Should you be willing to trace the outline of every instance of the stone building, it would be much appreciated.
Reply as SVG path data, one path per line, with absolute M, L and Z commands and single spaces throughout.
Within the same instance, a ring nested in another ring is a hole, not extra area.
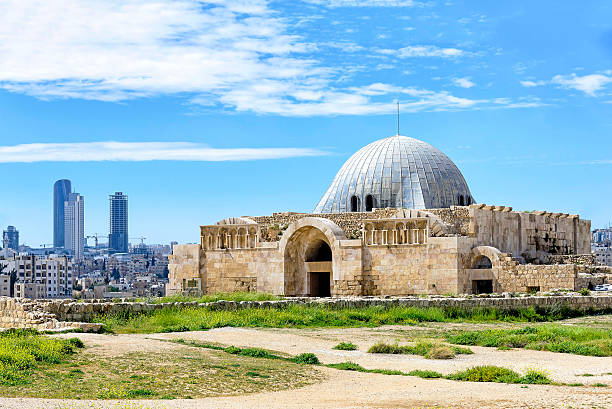
M 203 293 L 241 291 L 255 291 L 294 296 L 391 295 L 532 291 L 562 288 L 575 289 L 585 265 L 575 259 L 580 255 L 590 255 L 590 221 L 562 213 L 513 211 L 511 207 L 477 204 L 459 170 L 447 156 L 430 145 L 412 138 L 397 135 L 374 142 L 361 149 L 344 164 L 312 214 L 300 213 L 276 213 L 271 216 L 229 218 L 212 225 L 200 227 L 200 244 L 174 245 L 174 252 L 170 256 L 168 293 Z

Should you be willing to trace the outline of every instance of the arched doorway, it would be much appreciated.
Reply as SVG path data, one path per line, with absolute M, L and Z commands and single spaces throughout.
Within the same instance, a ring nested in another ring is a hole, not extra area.
M 493 292 L 493 280 L 488 278 L 480 277 L 480 279 L 476 279 L 472 281 L 472 292 L 475 294 L 484 294 Z M 479 255 L 474 260 L 472 268 L 476 270 L 492 270 L 492 261 L 488 256 L 484 255 Z
M 492 267 L 492 262 L 490 258 L 484 255 L 480 255 L 480 256 L 476 258 L 473 268 L 476 269 L 491 269 Z
M 314 217 L 306 217 L 291 223 L 285 232 L 279 244 L 279 249 L 284 256 L 283 294 L 293 296 L 329 297 L 334 294 L 334 286 L 335 280 L 334 263 L 338 261 L 335 256 L 338 240 L 346 240 L 346 236 L 340 227 L 330 220 Z
M 374 199 L 372 195 L 367 195 L 365 199 L 365 201 L 366 211 L 369 212 L 374 208 Z
M 305 261 L 308 274 L 307 278 L 308 284 L 309 295 L 313 297 L 327 297 L 331 296 L 331 286 L 332 254 L 331 248 L 327 242 L 321 239 L 317 239 L 310 242 L 307 246 L 305 254 Z

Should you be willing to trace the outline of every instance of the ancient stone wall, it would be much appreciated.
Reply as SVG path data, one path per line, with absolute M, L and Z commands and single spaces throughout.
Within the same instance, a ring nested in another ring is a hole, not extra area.
M 82 302 L 75 302 L 71 300 L 35 300 L 0 297 L 0 328 L 34 328 L 43 330 L 56 329 L 76 329 L 84 331 L 99 331 L 103 325 L 91 322 L 100 314 L 132 315 L 152 312 L 169 308 L 183 308 L 206 307 L 217 310 L 232 310 L 250 308 L 284 308 L 291 305 L 321 305 L 333 308 L 362 308 L 374 306 L 388 307 L 451 308 L 471 309 L 494 308 L 502 310 L 517 310 L 531 307 L 544 310 L 558 309 L 564 307 L 579 311 L 608 312 L 612 311 L 612 295 L 601 295 L 593 293 L 589 296 L 572 295 L 560 296 L 529 296 L 513 297 L 498 295 L 470 297 L 444 297 L 440 296 L 420 297 L 379 298 L 371 297 L 331 298 L 296 298 L 274 301 L 245 301 L 241 302 L 221 301 L 211 303 L 183 302 L 152 304 L 141 302 L 112 302 L 101 300 L 86 300 Z
M 205 289 L 206 278 L 201 265 L 201 248 L 199 244 L 186 244 L 182 245 L 175 245 L 173 249 L 173 254 L 169 255 L 169 262 L 168 266 L 169 272 L 169 282 L 166 288 L 166 293 L 169 295 L 187 292 L 192 293 L 202 293 Z
M 555 289 L 565 289 L 574 290 L 576 283 L 578 268 L 574 265 L 537 265 L 523 264 L 515 265 L 507 264 L 502 268 L 495 268 L 494 273 L 496 280 L 494 280 L 494 291 L 501 289 L 511 292 L 542 291 L 549 291 Z
M 262 240 L 267 241 L 275 241 L 280 240 L 279 232 L 282 232 L 291 223 L 305 217 L 317 217 L 331 220 L 339 226 L 344 232 L 348 239 L 356 239 L 361 238 L 361 225 L 363 220 L 389 218 L 393 216 L 397 213 L 398 209 L 376 209 L 371 212 L 353 212 L 349 213 L 317 214 L 295 213 L 290 212 L 280 213 L 275 213 L 271 216 L 267 216 L 247 217 L 262 225 L 261 232 Z
M 71 300 L 65 300 L 55 301 L 56 308 L 49 307 L 50 302 L 46 301 L 20 298 L 0 297 L 0 328 L 6 329 L 11 328 L 31 328 L 41 330 L 68 330 L 73 329 L 85 331 L 97 331 L 101 328 L 100 324 L 81 322 L 75 322 L 71 320 L 66 320 L 67 317 L 59 316 L 54 311 L 61 311 L 61 306 L 73 301 Z
M 511 207 L 497 206 L 488 206 L 481 203 L 469 206 L 472 222 L 469 235 L 477 238 L 478 244 L 492 246 L 518 257 L 527 252 L 543 251 L 552 254 L 590 254 L 590 221 L 580 219 L 577 215 L 543 212 L 513 212 Z
M 208 250 L 205 255 L 204 267 L 206 278 L 205 293 L 243 291 L 252 292 L 256 291 L 277 294 L 283 294 L 283 284 L 284 280 L 283 273 L 283 258 L 278 250 L 278 243 L 259 243 L 272 245 L 255 249 L 230 249 Z
M 366 246 L 363 251 L 364 257 L 364 275 L 371 277 L 377 295 L 435 294 L 458 293 L 458 262 L 456 238 L 430 238 L 427 244 L 387 246 L 383 245 Z
M 472 221 L 472 218 L 468 207 L 460 206 L 451 206 L 450 208 L 432 209 L 423 210 L 438 216 L 445 223 L 453 227 L 457 232 L 459 234 L 463 236 L 468 236 L 470 233 L 470 225 Z
M 596 258 L 594 254 L 572 254 L 570 255 L 548 255 L 550 265 L 551 264 L 568 264 L 591 265 L 596 265 Z

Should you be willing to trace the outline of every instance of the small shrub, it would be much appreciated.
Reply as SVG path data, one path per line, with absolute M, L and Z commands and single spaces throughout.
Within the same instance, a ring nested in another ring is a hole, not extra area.
M 343 362 L 341 363 L 333 364 L 329 364 L 327 365 L 328 367 L 337 369 L 342 370 L 355 371 L 364 372 L 366 368 L 364 368 L 358 364 L 351 362 Z
M 356 350 L 358 349 L 357 345 L 354 344 L 349 342 L 342 342 L 337 345 L 333 347 L 333 349 L 340 350 L 345 350 L 349 351 Z
M 234 346 L 230 346 L 226 348 L 223 350 L 227 353 L 232 354 L 239 354 L 241 351 L 241 349 Z
M 600 383 L 594 383 L 593 386 L 596 387 L 608 387 L 608 384 Z
M 471 349 L 464 347 L 451 346 L 456 354 L 473 354 L 473 352 Z
M 579 290 L 578 293 L 583 296 L 587 296 L 590 295 L 590 290 L 586 288 L 583 288 Z
M 451 348 L 446 346 L 438 345 L 433 345 L 427 352 L 424 357 L 428 359 L 451 359 L 455 357 L 455 351 Z
M 394 354 L 400 354 L 404 353 L 404 349 L 396 344 L 392 345 L 381 342 L 371 346 L 368 350 L 368 353 Z
M 67 340 L 73 346 L 77 348 L 84 348 L 85 345 L 84 345 L 83 341 L 79 338 L 74 337 Z
M 243 356 L 247 356 L 257 358 L 262 358 L 275 359 L 279 358 L 278 356 L 274 355 L 263 349 L 257 348 L 244 348 L 238 353 Z
M 415 376 L 427 379 L 440 378 L 444 376 L 440 373 L 435 371 L 429 370 L 414 370 L 410 372 L 408 372 L 408 375 L 413 376 Z
M 447 379 L 456 380 L 476 382 L 490 382 L 513 383 L 518 383 L 521 378 L 519 374 L 509 369 L 495 366 L 477 366 L 446 376 Z
M 128 390 L 126 394 L 128 398 L 146 397 L 153 396 L 157 394 L 155 392 L 148 389 L 136 389 L 134 390 Z
M 548 378 L 548 375 L 546 371 L 531 368 L 526 371 L 524 376 L 520 379 L 520 383 L 529 384 L 549 384 L 553 382 Z
M 320 363 L 319 359 L 318 358 L 315 354 L 311 353 L 303 353 L 298 355 L 292 360 L 295 362 L 301 364 L 305 364 L 316 365 Z

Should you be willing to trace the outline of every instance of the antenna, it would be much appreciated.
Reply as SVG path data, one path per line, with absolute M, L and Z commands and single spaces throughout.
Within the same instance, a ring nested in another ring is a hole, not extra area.
M 397 136 L 401 135 L 400 134 L 400 104 L 398 99 L 397 101 Z

